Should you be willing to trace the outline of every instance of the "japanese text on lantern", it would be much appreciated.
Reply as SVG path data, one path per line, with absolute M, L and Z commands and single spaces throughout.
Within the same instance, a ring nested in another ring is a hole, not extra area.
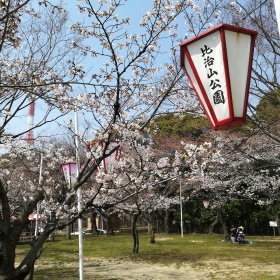
M 222 90 L 221 89 L 220 80 L 215 77 L 218 75 L 218 72 L 214 70 L 214 64 L 215 60 L 214 57 L 209 56 L 213 51 L 213 49 L 212 49 L 206 45 L 205 44 L 203 48 L 201 48 L 202 56 L 204 59 L 204 65 L 206 69 L 207 67 L 207 77 L 210 81 L 210 89 L 214 91 L 213 96 L 214 105 L 215 104 L 225 103 L 224 95 Z

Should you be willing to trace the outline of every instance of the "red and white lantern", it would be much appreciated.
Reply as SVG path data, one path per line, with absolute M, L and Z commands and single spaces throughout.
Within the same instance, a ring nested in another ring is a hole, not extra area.
M 114 168 L 114 164 L 116 160 L 119 160 L 121 152 L 121 149 L 119 148 L 117 148 L 116 151 L 109 156 L 105 158 L 102 162 L 102 166 L 104 171 L 111 172 L 112 172 Z M 113 141 L 111 142 L 110 143 L 108 149 L 111 150 L 119 145 L 119 142 L 117 141 Z M 103 151 L 105 144 L 104 142 L 100 142 L 99 145 L 101 145 Z
M 181 58 L 181 66 L 185 72 L 204 110 L 211 125 L 214 130 L 224 130 L 241 126 L 245 122 L 247 109 L 251 74 L 254 45 L 257 34 L 257 32 L 242 28 L 225 24 L 221 24 L 191 39 L 180 44 Z
M 77 164 L 75 163 L 65 163 L 61 165 L 64 176 L 67 183 L 67 185 L 68 189 L 72 189 L 75 184 L 77 181 L 77 176 L 79 172 L 79 170 L 77 168 Z M 80 165 L 80 170 L 82 167 L 82 165 Z
M 102 162 L 98 169 L 98 171 L 112 172 L 114 168 L 115 161 L 118 160 L 119 160 L 121 153 L 121 147 L 118 147 L 111 155 L 102 160 Z M 103 151 L 105 147 L 105 143 L 104 141 L 96 142 L 93 141 L 93 142 L 87 144 L 88 148 L 90 149 L 95 145 L 99 145 Z M 109 151 L 113 149 L 118 146 L 119 146 L 119 141 L 113 141 L 111 142 L 110 142 L 108 147 L 107 150 Z
M 33 213 L 29 215 L 28 218 L 29 220 L 34 221 L 46 221 L 47 219 L 47 217 L 42 214 L 39 214 Z
M 203 200 L 203 204 L 206 209 L 207 209 L 209 205 L 209 201 L 207 200 Z

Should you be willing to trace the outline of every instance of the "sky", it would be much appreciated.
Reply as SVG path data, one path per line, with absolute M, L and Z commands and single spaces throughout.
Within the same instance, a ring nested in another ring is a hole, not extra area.
M 141 32 L 139 25 L 140 20 L 144 14 L 145 14 L 151 9 L 153 0 L 140 1 L 136 0 L 128 0 L 125 5 L 119 12 L 121 17 L 130 17 L 131 19 L 130 33 L 137 33 Z M 46 136 L 58 136 L 60 132 L 66 136 L 67 130 L 62 131 L 58 129 L 59 125 L 63 125 L 67 123 L 70 119 L 74 120 L 74 113 L 72 112 L 62 119 L 55 125 L 48 125 L 34 131 L 34 135 L 37 136 L 39 135 L 43 137 Z M 77 1 L 72 0 L 70 1 L 64 1 L 66 9 L 70 11 L 69 25 L 77 21 L 83 20 L 87 22 L 88 18 L 81 19 L 76 8 Z M 23 115 L 16 119 L 16 122 L 12 124 L 7 128 L 14 132 L 16 132 L 24 127 L 28 127 L 27 121 L 28 121 L 27 115 L 28 109 L 26 111 L 26 115 Z M 39 102 L 37 102 L 35 106 L 35 112 L 34 123 L 38 120 L 41 115 L 40 112 L 44 111 L 44 105 Z M 185 33 L 185 24 L 183 19 L 179 19 L 179 38 L 183 38 Z M 165 58 L 163 55 L 163 61 L 168 59 L 168 53 Z M 80 6 L 84 5 L 81 1 Z M 80 126 L 82 131 L 82 123 Z M 80 116 L 80 121 L 83 116 Z
M 120 17 L 128 17 L 131 19 L 130 32 L 131 34 L 136 33 L 140 33 L 141 29 L 139 26 L 139 22 L 143 15 L 147 13 L 151 9 L 153 1 L 149 0 L 141 1 L 132 0 L 128 0 L 122 8 L 118 12 L 120 13 Z M 71 118 L 74 122 L 74 112 L 71 112 L 65 117 L 57 121 L 57 124 L 47 125 L 41 128 L 37 129 L 33 131 L 35 137 L 40 135 L 40 137 L 55 136 L 61 136 L 68 132 L 64 131 L 61 131 L 61 125 L 65 125 Z M 70 11 L 69 20 L 69 26 L 74 23 L 78 21 L 83 21 L 87 22 L 92 20 L 85 16 L 84 15 L 84 19 L 80 13 L 79 15 L 76 7 L 77 1 L 72 0 L 70 1 L 64 1 L 65 4 L 63 4 L 66 10 Z M 22 128 L 28 128 L 28 109 L 26 109 L 26 115 L 22 114 L 22 115 L 16 118 L 15 122 L 11 123 L 8 127 L 8 131 L 14 132 L 14 133 L 22 130 Z M 45 109 L 45 105 L 40 102 L 36 102 L 35 106 L 35 110 L 34 123 L 36 123 L 43 114 L 42 113 Z M 81 114 L 79 120 L 82 120 L 83 116 Z M 182 27 L 182 34 L 185 33 Z M 82 131 L 82 124 L 79 125 Z M 77 4 L 83 5 L 83 3 L 81 2 Z M 166 54 L 166 59 L 168 59 L 168 54 Z M 60 114 L 57 110 L 55 114 Z M 182 26 L 185 24 L 182 21 Z M 93 67 L 92 72 L 95 71 Z M 87 65 L 91 67 L 91 65 Z

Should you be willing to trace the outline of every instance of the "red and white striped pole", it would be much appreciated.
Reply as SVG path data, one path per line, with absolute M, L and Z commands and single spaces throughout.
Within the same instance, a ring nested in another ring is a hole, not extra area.
M 32 145 L 34 144 L 33 129 L 32 130 L 34 117 L 35 107 L 35 103 L 34 101 L 30 103 L 28 113 L 28 130 L 29 130 L 26 134 L 26 140 L 28 144 Z

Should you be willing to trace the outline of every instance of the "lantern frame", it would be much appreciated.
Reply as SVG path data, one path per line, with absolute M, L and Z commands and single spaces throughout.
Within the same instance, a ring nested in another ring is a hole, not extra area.
M 190 83 L 197 96 L 202 107 L 211 125 L 214 130 L 224 130 L 241 126 L 245 122 L 247 110 L 250 84 L 254 47 L 256 37 L 258 32 L 247 29 L 226 24 L 221 24 L 189 40 L 185 41 L 180 44 L 180 64 L 182 68 L 187 76 Z M 220 44 L 214 51 L 217 55 L 218 49 L 223 51 L 221 57 L 214 57 L 221 60 L 219 66 L 223 72 L 223 73 L 217 77 L 222 77 L 223 83 L 222 87 L 225 91 L 225 106 L 221 109 L 227 112 L 227 116 L 223 118 L 217 117 L 218 110 L 213 108 L 213 104 L 211 104 L 209 96 L 210 81 L 207 81 L 209 88 L 206 89 L 205 85 L 206 85 L 205 79 L 202 75 L 206 76 L 206 70 L 200 74 L 196 66 L 198 65 L 195 55 L 198 55 L 199 49 L 194 49 L 199 40 L 203 41 L 212 39 L 210 35 Z M 238 57 L 230 58 L 229 56 L 231 51 L 236 54 L 241 48 L 241 40 L 246 38 L 244 35 L 250 35 L 250 42 L 246 36 L 248 48 L 247 51 L 249 56 L 248 61 L 247 68 L 242 70 L 246 73 L 246 77 L 242 78 L 244 90 L 242 104 L 243 108 L 242 113 L 235 114 L 240 103 L 234 95 L 237 88 L 235 85 L 237 75 L 241 76 L 243 74 L 238 72 L 239 69 L 237 66 L 242 65 L 238 59 Z M 235 39 L 236 46 L 231 47 L 230 42 L 226 41 L 233 38 Z M 238 70 L 233 71 L 235 66 Z M 222 68 L 220 64 L 224 64 Z

